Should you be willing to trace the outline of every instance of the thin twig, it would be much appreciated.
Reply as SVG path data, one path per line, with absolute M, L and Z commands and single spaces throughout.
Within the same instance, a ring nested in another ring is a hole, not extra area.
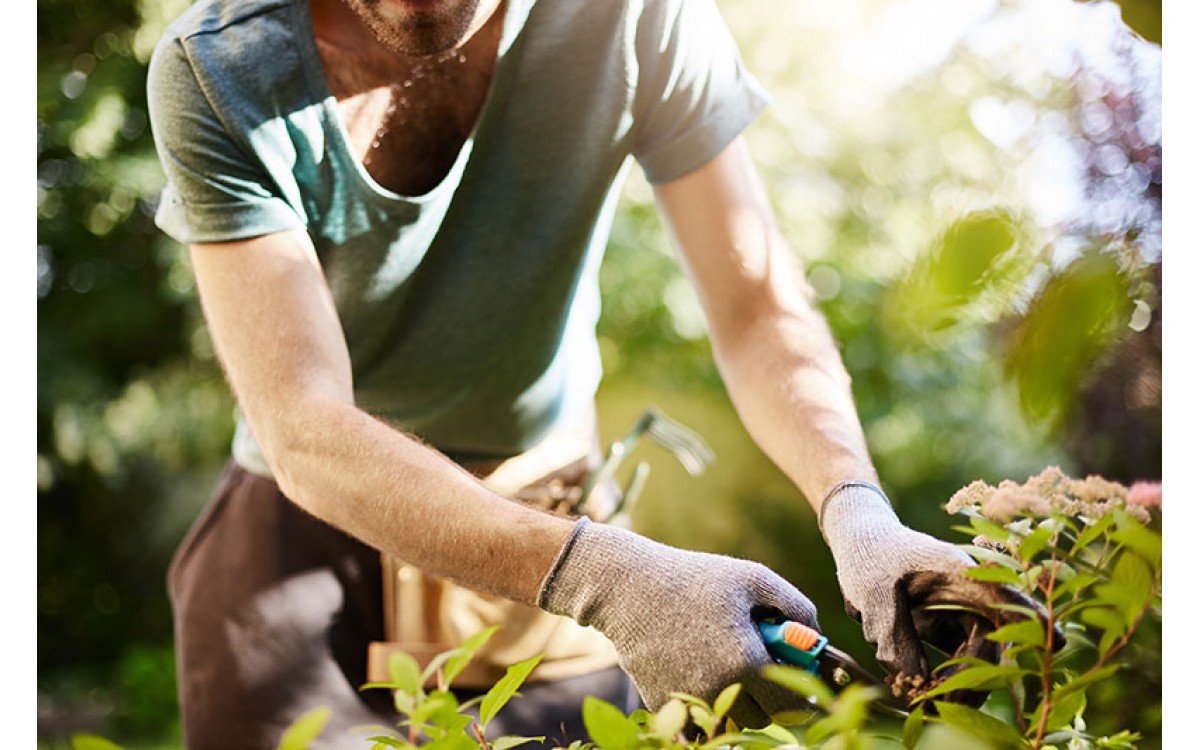
M 491 746 L 485 738 L 483 733 L 483 729 L 478 722 L 472 722 L 471 728 L 474 735 L 481 748 L 486 750 L 490 750 Z
M 1033 746 L 1034 750 L 1041 748 L 1053 703 L 1052 699 L 1053 641 L 1055 621 L 1053 602 L 1053 594 L 1059 562 L 1056 553 L 1051 553 L 1051 565 L 1048 582 L 1042 590 L 1046 600 L 1050 605 L 1047 609 L 1045 652 L 1040 659 L 1043 697 L 1042 702 L 1042 709 L 1039 719 Z

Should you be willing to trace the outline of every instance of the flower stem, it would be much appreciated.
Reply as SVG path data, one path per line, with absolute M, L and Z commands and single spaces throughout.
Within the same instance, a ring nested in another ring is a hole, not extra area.
M 1046 631 L 1044 647 L 1044 653 L 1040 659 L 1043 698 L 1041 704 L 1042 709 L 1039 718 L 1033 746 L 1034 750 L 1041 748 L 1046 733 L 1049 716 L 1053 707 L 1052 694 L 1053 652 L 1055 619 L 1053 603 L 1053 595 L 1059 564 L 1056 553 L 1052 553 L 1048 580 L 1044 587 L 1040 587 L 1047 603 L 1047 620 L 1045 626 Z

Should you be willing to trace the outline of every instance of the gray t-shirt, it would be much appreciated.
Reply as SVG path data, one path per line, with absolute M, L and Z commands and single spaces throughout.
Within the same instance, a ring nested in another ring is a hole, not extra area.
M 514 455 L 534 445 L 561 417 L 593 398 L 602 371 L 594 331 L 600 308 L 597 273 L 628 157 L 633 155 L 652 184 L 681 176 L 710 160 L 755 118 L 767 97 L 746 70 L 712 0 L 509 0 L 494 79 L 479 120 L 446 178 L 426 195 L 400 196 L 377 185 L 354 156 L 315 48 L 307 0 L 200 0 L 169 28 L 151 60 L 148 89 L 153 132 L 168 181 L 158 211 L 158 226 L 180 242 L 220 242 L 301 228 L 310 233 L 332 290 L 352 360 L 356 403 L 450 453 L 483 457 Z M 244 425 L 234 454 L 251 469 L 266 469 Z

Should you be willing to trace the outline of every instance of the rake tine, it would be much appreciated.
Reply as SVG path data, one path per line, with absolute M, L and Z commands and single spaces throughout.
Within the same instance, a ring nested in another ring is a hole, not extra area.
M 645 411 L 624 438 L 612 444 L 600 467 L 585 480 L 580 499 L 574 504 L 573 510 L 585 506 L 597 487 L 614 476 L 621 462 L 643 435 L 656 444 L 669 450 L 691 476 L 699 476 L 714 459 L 714 454 L 705 441 L 696 433 L 651 407 Z M 633 490 L 631 497 L 622 500 L 616 511 L 629 507 L 644 485 L 649 468 L 648 464 L 639 464 L 627 490 Z
M 646 432 L 647 437 L 673 453 L 691 476 L 699 476 L 715 458 L 713 451 L 700 435 L 654 409 L 650 409 L 646 412 L 650 417 L 650 424 Z

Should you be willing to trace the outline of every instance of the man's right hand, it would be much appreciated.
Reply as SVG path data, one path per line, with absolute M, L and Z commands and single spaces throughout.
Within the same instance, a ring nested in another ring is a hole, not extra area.
M 816 609 L 810 600 L 788 582 L 761 564 L 719 555 L 682 550 L 655 542 L 627 530 L 581 520 L 567 541 L 541 587 L 537 604 L 548 611 L 569 616 L 604 633 L 616 646 L 621 667 L 630 675 L 647 707 L 655 711 L 668 701 L 672 692 L 683 692 L 711 702 L 728 684 L 740 683 L 743 689 L 729 716 L 741 727 L 762 727 L 776 713 L 801 707 L 804 699 L 761 676 L 762 667 L 773 663 L 757 627 L 757 621 L 775 615 L 816 627 Z

